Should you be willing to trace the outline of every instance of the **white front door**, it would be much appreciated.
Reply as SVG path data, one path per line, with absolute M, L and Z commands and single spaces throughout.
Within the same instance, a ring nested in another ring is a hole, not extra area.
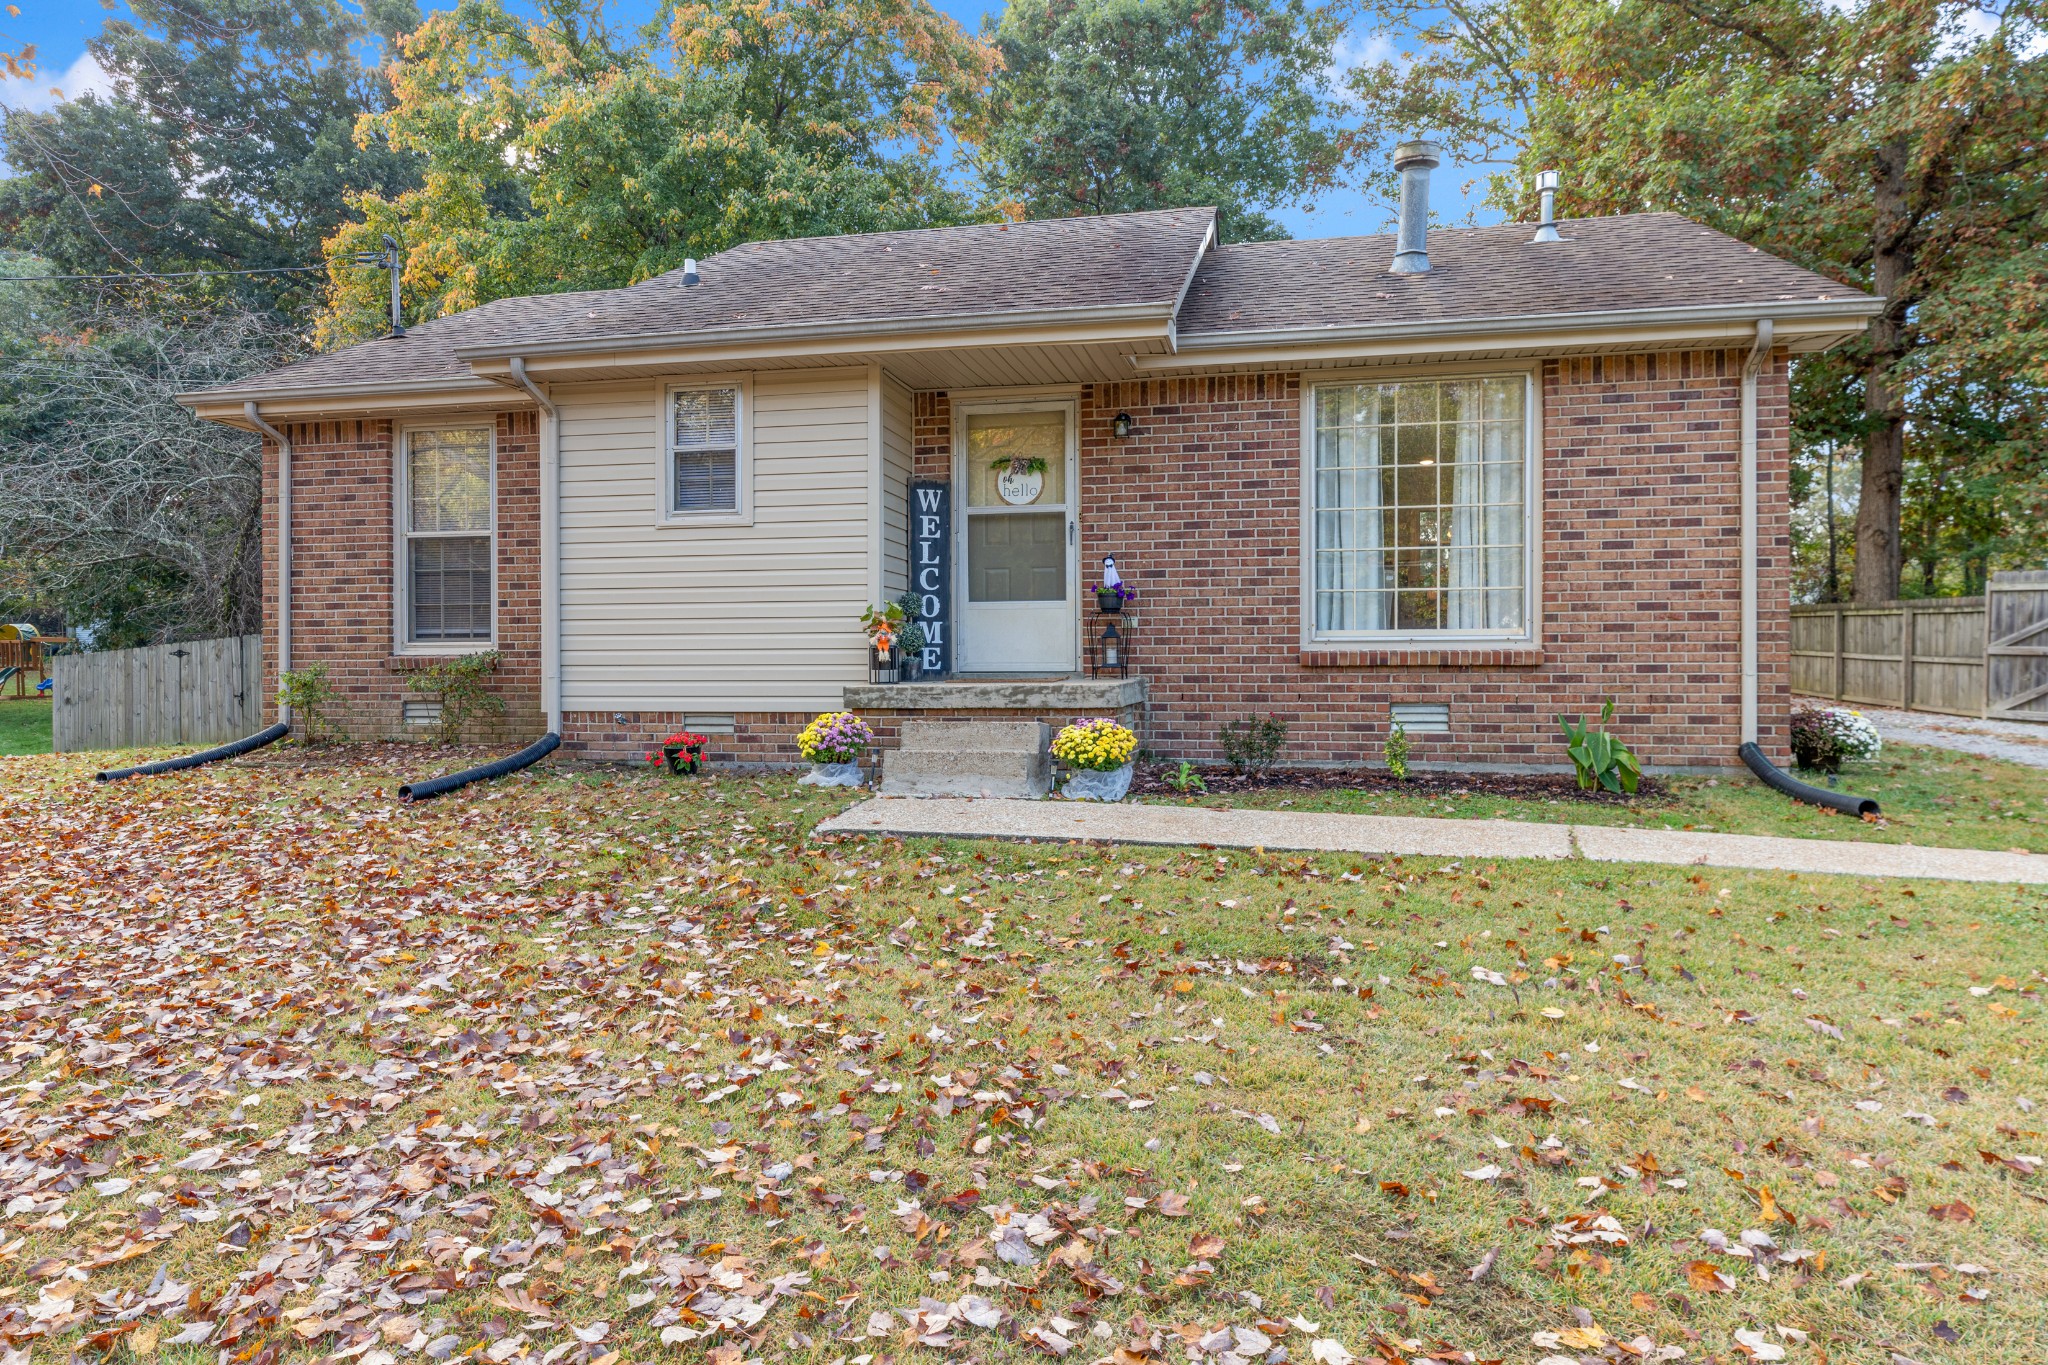
M 956 628 L 956 672 L 1072 673 L 1076 665 L 1078 606 L 1075 511 L 1077 498 L 1075 411 L 1072 402 L 962 404 L 956 412 L 955 435 L 960 619 Z

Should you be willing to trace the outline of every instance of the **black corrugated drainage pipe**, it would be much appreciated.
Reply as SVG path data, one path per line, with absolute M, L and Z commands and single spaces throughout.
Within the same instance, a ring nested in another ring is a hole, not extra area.
M 1796 800 L 1860 817 L 1880 814 L 1880 805 L 1875 800 L 1808 784 L 1793 778 L 1771 763 L 1754 742 L 1740 745 L 1739 753 L 1748 767 L 1767 785 Z
M 137 776 L 152 775 L 178 771 L 237 756 L 265 746 L 285 737 L 290 731 L 289 723 L 279 722 L 257 733 L 229 743 L 181 757 L 127 768 L 95 773 L 95 782 L 105 783 Z
M 409 803 L 427 800 L 476 782 L 495 779 L 531 766 L 555 750 L 560 744 L 559 734 L 550 731 L 539 740 L 510 756 L 490 763 L 443 776 L 405 784 L 397 789 L 400 799 Z

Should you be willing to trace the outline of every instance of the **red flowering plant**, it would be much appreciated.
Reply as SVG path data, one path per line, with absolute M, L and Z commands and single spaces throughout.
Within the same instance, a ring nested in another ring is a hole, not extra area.
M 687 731 L 679 731 L 665 738 L 659 749 L 647 751 L 645 758 L 651 764 L 666 764 L 670 772 L 680 775 L 698 772 L 702 759 L 702 750 L 709 741 L 705 735 Z

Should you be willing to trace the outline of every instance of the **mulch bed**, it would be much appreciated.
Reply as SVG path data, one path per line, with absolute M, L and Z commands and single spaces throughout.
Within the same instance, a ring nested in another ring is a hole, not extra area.
M 1237 773 L 1226 767 L 1196 767 L 1209 796 L 1274 791 L 1319 792 L 1337 790 L 1354 790 L 1428 797 L 1464 797 L 1481 795 L 1511 798 L 1614 803 L 1662 795 L 1656 779 L 1643 777 L 1635 798 L 1598 791 L 1583 791 L 1571 775 L 1412 770 L 1407 780 L 1397 780 L 1382 768 L 1275 768 L 1260 774 Z M 1178 797 L 1203 793 L 1181 793 L 1167 781 L 1179 772 L 1179 764 L 1141 765 L 1133 776 L 1133 795 Z

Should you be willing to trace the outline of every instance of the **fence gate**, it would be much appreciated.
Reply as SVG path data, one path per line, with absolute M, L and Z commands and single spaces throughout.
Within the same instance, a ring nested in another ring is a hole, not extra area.
M 1987 715 L 1999 717 L 2048 721 L 2048 570 L 1996 571 L 1987 585 Z
M 128 649 L 53 656 L 51 663 L 54 683 L 53 748 L 57 752 L 136 747 L 215 744 L 241 737 L 261 728 L 263 682 L 261 637 L 253 635 Z

